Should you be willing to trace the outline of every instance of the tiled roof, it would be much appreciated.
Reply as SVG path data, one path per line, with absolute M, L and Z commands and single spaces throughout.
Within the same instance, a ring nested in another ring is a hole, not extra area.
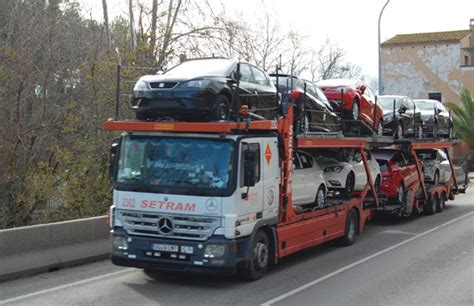
M 471 30 L 460 30 L 456 31 L 437 32 L 425 33 L 400 34 L 382 43 L 382 46 L 396 45 L 405 44 L 416 44 L 432 42 L 441 42 L 458 41 L 470 34 Z

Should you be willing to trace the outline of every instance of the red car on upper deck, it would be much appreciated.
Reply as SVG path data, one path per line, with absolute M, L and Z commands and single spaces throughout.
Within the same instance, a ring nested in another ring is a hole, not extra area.
M 406 190 L 416 182 L 419 180 L 416 165 L 416 159 L 409 154 L 402 151 L 390 149 L 380 149 L 371 151 L 379 164 L 382 177 L 381 191 L 382 195 L 387 197 L 391 200 L 395 200 L 399 203 L 403 203 L 405 198 Z
M 375 104 L 375 95 L 368 85 L 359 80 L 343 79 L 329 79 L 320 81 L 317 84 L 324 92 L 335 110 L 340 112 L 343 119 L 351 121 L 362 121 L 378 134 L 383 135 L 383 111 L 381 107 Z

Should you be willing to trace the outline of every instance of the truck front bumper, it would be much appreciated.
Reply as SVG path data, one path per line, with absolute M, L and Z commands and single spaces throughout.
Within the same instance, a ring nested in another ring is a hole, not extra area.
M 196 241 L 147 237 L 130 236 L 121 228 L 116 228 L 111 232 L 112 248 L 112 253 L 111 260 L 115 265 L 155 270 L 162 270 L 182 272 L 190 272 L 212 274 L 223 274 L 225 275 L 234 274 L 238 263 L 244 261 L 248 253 L 248 239 L 243 238 L 238 240 L 228 239 L 222 236 L 213 236 L 206 241 Z M 222 256 L 212 256 L 205 250 L 209 246 L 213 247 L 218 246 L 225 249 Z

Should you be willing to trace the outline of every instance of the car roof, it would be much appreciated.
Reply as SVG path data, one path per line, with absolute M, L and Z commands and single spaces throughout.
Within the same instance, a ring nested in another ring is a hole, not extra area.
M 408 96 L 396 95 L 380 95 L 377 97 L 382 98 L 394 98 L 396 99 L 409 98 Z
M 426 99 L 416 99 L 413 101 L 418 102 L 423 102 L 434 103 L 434 104 L 439 102 L 438 100 Z
M 347 86 L 354 87 L 361 83 L 359 80 L 349 79 L 325 79 L 327 80 L 322 80 L 317 82 L 316 85 L 320 87 L 328 87 Z

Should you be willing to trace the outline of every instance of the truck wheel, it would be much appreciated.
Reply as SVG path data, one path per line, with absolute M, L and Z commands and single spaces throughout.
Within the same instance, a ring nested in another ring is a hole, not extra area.
M 268 239 L 267 235 L 263 231 L 259 230 L 254 237 L 251 243 L 250 252 L 250 261 L 246 262 L 246 266 L 239 267 L 238 272 L 239 277 L 251 281 L 259 279 L 264 275 L 268 267 L 270 258 L 270 251 Z
M 345 228 L 345 232 L 344 236 L 340 238 L 340 244 L 344 246 L 348 246 L 353 244 L 355 242 L 356 238 L 357 230 L 358 218 L 355 209 L 351 209 L 348 213 L 346 220 Z
M 436 213 L 439 201 L 439 198 L 437 194 L 434 194 L 432 200 L 426 202 L 424 206 L 424 211 L 426 215 L 432 215 Z
M 438 206 L 437 204 L 436 211 L 438 212 L 442 212 L 444 210 L 445 206 L 445 197 L 444 192 L 440 197 L 438 201 Z

